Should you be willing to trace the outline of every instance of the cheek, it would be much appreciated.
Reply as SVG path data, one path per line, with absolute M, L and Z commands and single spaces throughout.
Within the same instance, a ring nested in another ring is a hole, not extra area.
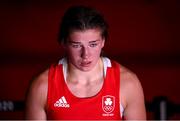
M 80 51 L 78 50 L 69 49 L 68 53 L 68 57 L 69 56 L 72 58 L 76 58 L 80 55 Z
M 98 48 L 94 50 L 93 53 L 94 56 L 100 56 L 101 50 L 101 48 Z

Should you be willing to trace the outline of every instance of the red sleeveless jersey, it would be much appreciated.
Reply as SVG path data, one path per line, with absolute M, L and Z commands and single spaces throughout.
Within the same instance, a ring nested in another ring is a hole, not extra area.
M 119 92 L 120 88 L 120 67 L 118 63 L 114 61 L 111 61 L 111 63 L 112 67 L 107 67 L 106 77 L 105 77 L 103 86 L 102 87 L 100 91 L 95 95 L 91 97 L 84 98 L 80 98 L 73 95 L 68 88 L 65 81 L 63 73 L 63 66 L 62 64 L 56 65 L 51 66 L 49 70 L 48 85 L 47 107 L 47 119 L 56 120 L 119 120 L 121 119 L 120 110 L 120 96 Z

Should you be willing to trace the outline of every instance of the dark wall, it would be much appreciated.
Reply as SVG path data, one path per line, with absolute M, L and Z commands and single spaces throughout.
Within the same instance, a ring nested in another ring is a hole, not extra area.
M 57 1 L 53 0 L 52 1 L 30 0 L 4 0 L 0 2 L 0 77 L 1 75 L 0 84 L 0 100 L 11 100 L 24 101 L 26 90 L 31 79 L 50 65 L 51 63 L 56 61 L 63 56 L 63 52 L 62 47 L 59 46 L 57 42 L 57 36 L 59 23 L 64 12 L 69 6 L 83 4 L 93 6 L 103 13 L 109 24 L 109 38 L 104 49 L 105 53 L 110 57 L 120 62 L 121 64 L 126 66 L 137 74 L 142 84 L 144 91 L 146 101 L 152 101 L 155 96 L 166 96 L 170 100 L 177 104 L 180 103 L 179 89 L 180 81 L 180 33 L 180 2 L 177 0 L 137 0 L 136 2 L 132 0 L 128 1 L 112 0 L 61 0 Z M 0 112 L 0 116 L 3 119 L 22 119 L 22 112 L 8 112 L 10 113 Z M 171 117 L 171 119 L 176 119 L 180 116 L 176 114 Z M 148 115 L 150 120 L 152 117 Z

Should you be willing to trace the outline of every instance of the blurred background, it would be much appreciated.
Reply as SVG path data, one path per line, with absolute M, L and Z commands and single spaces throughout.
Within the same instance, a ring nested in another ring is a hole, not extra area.
M 0 3 L 0 119 L 23 119 L 24 105 L 25 96 L 30 80 L 44 70 L 51 64 L 63 57 L 63 52 L 62 47 L 58 45 L 57 37 L 60 21 L 65 10 L 72 5 L 88 5 L 97 8 L 104 16 L 109 24 L 109 38 L 104 49 L 107 56 L 118 61 L 118 62 L 127 67 L 138 75 L 144 90 L 148 119 L 180 119 L 180 96 L 179 92 L 180 86 L 180 1 L 176 0 L 96 0 L 1 0 Z

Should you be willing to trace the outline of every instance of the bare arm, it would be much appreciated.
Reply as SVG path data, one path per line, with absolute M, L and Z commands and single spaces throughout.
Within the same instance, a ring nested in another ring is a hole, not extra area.
M 139 80 L 135 74 L 124 68 L 124 69 L 121 74 L 121 91 L 122 91 L 120 95 L 121 95 L 122 103 L 125 109 L 124 108 L 124 113 L 125 119 L 130 120 L 146 120 L 146 113 L 144 99 L 143 89 L 142 88 Z
M 38 78 L 33 81 L 32 84 L 29 89 L 26 101 L 26 102 L 25 119 L 32 120 L 34 119 L 39 120 L 44 120 L 46 119 L 45 104 L 46 106 L 47 96 L 48 80 L 48 71 L 45 71 L 45 72 L 41 74 Z

